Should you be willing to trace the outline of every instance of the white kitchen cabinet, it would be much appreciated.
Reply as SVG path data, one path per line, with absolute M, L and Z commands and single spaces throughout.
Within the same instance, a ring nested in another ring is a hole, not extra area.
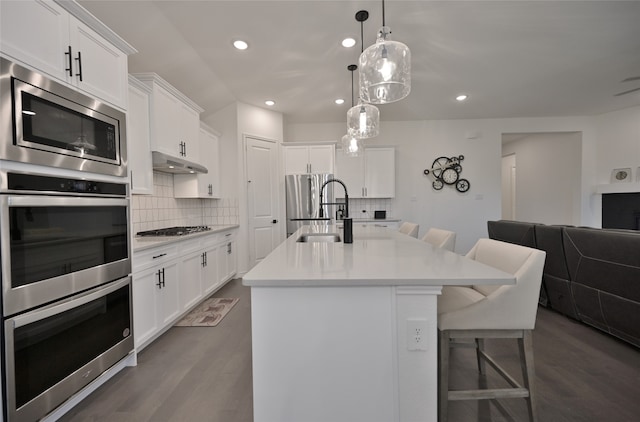
M 174 197 L 179 198 L 208 198 L 213 199 L 220 198 L 219 155 L 219 141 L 218 137 L 211 128 L 201 123 L 199 134 L 199 148 L 201 160 L 198 162 L 203 165 L 208 169 L 208 173 L 204 174 L 178 174 L 174 175 Z
M 133 257 L 133 299 L 134 345 L 139 350 L 159 334 L 170 323 L 180 315 L 180 303 L 178 283 L 178 259 L 179 255 L 177 246 L 160 247 L 146 250 L 140 253 L 135 253 Z
M 131 193 L 136 194 L 153 194 L 153 174 L 150 141 L 150 129 L 149 106 L 150 89 L 139 81 L 133 77 L 129 77 L 129 94 L 127 112 L 127 134 L 128 156 L 128 165 L 130 176 Z
M 335 177 L 342 181 L 346 185 L 348 194 L 350 198 L 364 198 L 364 157 L 362 153 L 355 157 L 347 156 L 339 149 L 336 153 L 336 170 Z M 336 197 L 342 197 L 342 189 L 337 187 L 334 190 Z
M 157 271 L 155 268 L 133 275 L 132 294 L 132 304 L 134 312 L 134 344 L 136 348 L 139 348 L 151 338 L 159 329 L 160 324 L 158 316 L 158 292 L 159 288 L 156 285 L 158 277 Z
M 127 55 L 137 51 L 75 2 L 65 2 L 61 4 L 50 1 L 26 1 L 0 1 L 0 50 L 5 55 L 50 76 L 58 81 L 106 101 L 122 109 L 126 109 L 128 84 L 127 75 Z
M 142 347 L 168 324 L 174 321 L 180 315 L 180 308 L 178 282 L 178 262 L 174 260 L 133 274 L 133 298 L 134 320 L 134 341 L 136 349 Z
M 203 264 L 201 270 L 201 279 L 203 296 L 206 297 L 210 295 L 215 289 L 221 285 L 219 281 L 218 272 L 218 259 L 217 252 L 221 245 L 214 245 L 206 247 L 202 254 Z
M 395 197 L 395 148 L 366 148 L 364 152 L 365 163 L 364 166 L 364 179 L 365 194 L 367 198 L 391 198 Z
M 395 149 L 392 147 L 366 147 L 358 157 L 348 157 L 339 150 L 336 155 L 336 176 L 346 184 L 350 198 L 391 198 L 395 197 Z M 336 195 L 340 195 L 340 190 L 339 188 Z
M 188 310 L 199 302 L 202 296 L 201 275 L 202 269 L 204 265 L 204 252 L 199 250 L 189 254 L 181 259 L 180 266 L 180 278 L 179 282 L 180 298 L 180 308 L 182 312 Z
M 223 283 L 229 280 L 235 275 L 237 270 L 236 243 L 234 235 L 228 232 L 225 236 L 224 241 L 218 248 L 218 267 L 219 283 Z
M 167 246 L 148 249 L 133 255 L 133 306 L 135 347 L 139 351 L 202 301 L 234 276 L 237 271 L 235 244 L 236 228 L 180 241 Z
M 132 75 L 151 88 L 150 106 L 151 150 L 162 152 L 170 156 L 176 157 L 199 163 L 201 162 L 199 154 L 199 130 L 200 126 L 199 115 L 204 110 L 155 73 L 140 73 Z
M 290 145 L 284 146 L 284 160 L 285 174 L 331 173 L 334 173 L 335 151 L 335 145 L 331 144 L 324 144 L 320 145 Z

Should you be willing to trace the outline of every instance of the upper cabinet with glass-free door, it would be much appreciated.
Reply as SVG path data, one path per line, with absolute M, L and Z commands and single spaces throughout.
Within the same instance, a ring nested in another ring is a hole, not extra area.
M 50 76 L 58 81 L 101 99 L 122 109 L 126 109 L 128 85 L 127 64 L 127 55 L 135 53 L 135 49 L 75 2 L 64 2 L 59 4 L 49 0 L 40 1 L 24 0 L 22 1 L 0 1 L 0 49 L 4 55 Z
M 129 94 L 127 112 L 127 144 L 129 153 L 128 169 L 129 167 L 131 193 L 136 194 L 153 194 L 153 177 L 152 162 L 150 144 L 150 133 L 149 104 L 150 88 L 130 75 L 129 82 Z
M 317 144 L 311 145 L 308 144 L 304 145 L 284 145 L 284 162 L 285 174 L 334 173 L 335 149 L 335 144 Z
M 153 151 L 158 151 L 170 156 L 200 163 L 199 147 L 200 115 L 203 109 L 155 73 L 141 73 L 133 75 L 151 88 L 151 97 L 150 101 L 151 107 L 151 147 Z
M 199 133 L 200 142 L 199 149 L 201 158 L 198 162 L 208 169 L 208 173 L 204 174 L 178 174 L 174 175 L 174 197 L 179 198 L 203 198 L 216 199 L 220 198 L 220 182 L 219 139 L 214 130 L 202 122 Z
M 347 187 L 350 198 L 391 198 L 395 197 L 395 149 L 392 147 L 368 147 L 363 149 L 363 151 L 358 157 L 348 157 L 339 149 L 336 154 L 336 177 L 343 181 Z

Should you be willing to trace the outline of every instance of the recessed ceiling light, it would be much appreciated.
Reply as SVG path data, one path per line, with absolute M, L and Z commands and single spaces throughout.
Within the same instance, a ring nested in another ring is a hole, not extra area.
M 461 94 L 456 97 L 456 100 L 461 102 L 466 100 L 469 97 L 465 94 Z
M 340 105 L 344 103 L 346 101 L 343 99 L 336 99 L 335 102 L 337 105 Z
M 237 40 L 233 42 L 234 47 L 239 50 L 244 50 L 248 48 L 248 44 L 244 41 L 240 40 Z
M 266 100 L 265 103 L 267 106 L 271 106 L 275 105 L 275 101 L 271 100 Z
M 345 38 L 342 42 L 342 46 L 347 48 L 351 48 L 352 47 L 356 44 L 356 40 L 352 38 Z

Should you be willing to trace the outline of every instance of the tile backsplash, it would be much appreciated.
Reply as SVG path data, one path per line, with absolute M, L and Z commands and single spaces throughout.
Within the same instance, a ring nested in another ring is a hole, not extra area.
M 394 218 L 392 206 L 392 199 L 349 199 L 349 211 L 352 218 L 365 218 L 370 219 L 374 218 L 374 211 L 379 210 L 386 210 L 387 219 L 391 219 Z
M 173 175 L 154 171 L 153 178 L 154 182 L 153 195 L 131 195 L 131 202 L 133 225 L 133 234 L 141 231 L 174 226 L 215 225 L 239 224 L 238 198 L 204 199 L 190 199 L 174 198 Z

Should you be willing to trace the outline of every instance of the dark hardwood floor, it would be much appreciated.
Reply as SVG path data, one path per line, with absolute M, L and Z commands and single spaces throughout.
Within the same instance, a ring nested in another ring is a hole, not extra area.
M 250 290 L 242 285 L 240 280 L 233 280 L 214 295 L 218 297 L 239 297 L 240 301 L 216 328 L 174 327 L 140 353 L 137 367 L 125 369 L 64 416 L 61 421 L 73 422 L 88 421 L 164 421 L 249 422 L 253 420 L 252 405 L 250 315 Z M 640 350 L 596 330 L 540 307 L 534 338 L 538 408 L 541 422 L 591 422 L 600 421 L 635 422 L 640 420 Z M 485 421 L 527 421 L 525 402 L 521 398 L 501 401 L 453 402 L 449 405 L 450 422 Z M 493 387 L 502 385 L 489 368 L 486 379 L 480 379 L 476 371 L 474 353 L 472 349 L 454 349 L 452 353 L 451 386 L 457 388 L 468 388 L 485 382 Z M 516 341 L 486 341 L 487 350 L 519 378 Z M 273 421 L 278 422 L 304 422 L 300 421 Z
M 173 327 L 141 352 L 138 356 L 138 366 L 124 369 L 63 417 L 59 421 L 95 421 L 140 422 L 148 421 L 249 422 L 253 420 L 252 399 L 250 291 L 241 284 L 241 280 L 232 280 L 213 295 L 217 297 L 240 297 L 239 301 L 216 327 Z

